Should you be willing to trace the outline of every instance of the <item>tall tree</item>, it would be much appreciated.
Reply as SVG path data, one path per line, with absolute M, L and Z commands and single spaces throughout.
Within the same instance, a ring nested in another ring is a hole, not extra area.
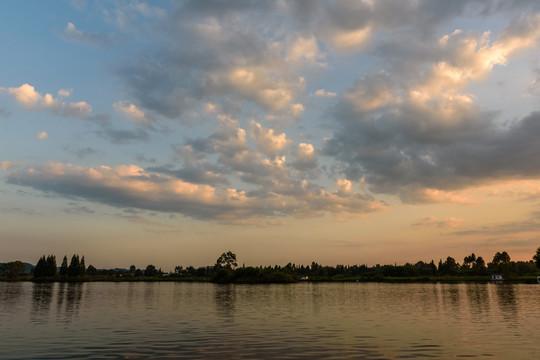
M 47 256 L 45 264 L 45 275 L 51 277 L 56 276 L 57 268 L 56 258 L 54 255 L 50 255 L 48 256 Z
M 34 277 L 36 277 L 37 278 L 46 276 L 46 269 L 45 271 L 46 265 L 46 259 L 44 254 L 38 261 L 34 269 Z
M 79 264 L 79 275 L 82 276 L 86 275 L 86 272 L 85 259 L 84 255 L 83 255 Z
M 62 262 L 59 272 L 59 275 L 62 276 L 67 276 L 69 275 L 69 271 L 68 264 L 67 256 L 65 255 Z
M 75 255 L 75 253 L 72 257 L 70 264 L 68 268 L 68 275 L 74 277 L 79 276 L 80 274 L 80 260 L 79 255 Z

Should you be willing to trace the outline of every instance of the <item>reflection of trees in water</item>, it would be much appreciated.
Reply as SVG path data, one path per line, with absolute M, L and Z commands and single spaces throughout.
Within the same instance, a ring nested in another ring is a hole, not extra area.
M 232 318 L 234 317 L 236 301 L 236 293 L 234 285 L 230 284 L 224 285 L 214 285 L 215 293 L 215 299 L 216 309 L 217 315 L 226 318 Z
M 456 314 L 460 313 L 462 309 L 460 302 L 460 293 L 459 284 L 443 284 L 442 289 L 441 287 L 442 293 L 442 300 L 444 308 L 449 307 L 452 312 Z
M 514 285 L 512 284 L 497 284 L 496 287 L 497 300 L 503 317 L 511 327 L 518 323 L 518 313 Z
M 17 305 L 20 301 L 20 297 L 23 291 L 23 282 L 0 282 L 0 308 L 10 308 Z
M 78 316 L 80 309 L 83 296 L 84 283 L 60 283 L 57 294 L 57 319 L 69 322 Z
M 34 283 L 33 286 L 32 307 L 31 316 L 32 321 L 35 322 L 43 323 L 47 322 L 49 313 L 53 298 L 55 283 Z
M 128 282 L 127 295 L 127 301 L 126 306 L 128 310 L 132 310 L 133 308 L 133 301 L 135 297 L 135 284 L 132 282 Z
M 467 296 L 469 304 L 471 314 L 475 316 L 484 314 L 489 313 L 490 309 L 489 293 L 486 284 L 476 284 L 472 283 L 467 285 Z
M 144 296 L 144 300 L 146 308 L 147 309 L 152 309 L 156 306 L 155 303 L 156 297 L 159 301 L 159 291 L 155 291 L 159 284 L 158 282 L 147 282 L 146 284 L 145 282 Z

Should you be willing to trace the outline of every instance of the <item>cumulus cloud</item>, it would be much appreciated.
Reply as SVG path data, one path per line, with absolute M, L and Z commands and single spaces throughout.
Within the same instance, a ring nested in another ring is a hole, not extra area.
M 343 95 L 340 101 L 332 110 L 338 126 L 333 137 L 327 142 L 323 154 L 334 157 L 342 163 L 344 173 L 349 179 L 356 180 L 363 178 L 371 191 L 396 194 L 405 202 L 453 202 L 469 204 L 473 201 L 460 193 L 461 189 L 485 183 L 539 176 L 537 161 L 540 149 L 534 139 L 538 134 L 539 113 L 532 113 L 520 120 L 501 126 L 496 120 L 496 113 L 481 109 L 475 102 L 474 96 L 463 91 L 470 82 L 481 80 L 490 74 L 495 66 L 505 64 L 521 51 L 531 47 L 540 37 L 538 16 L 515 19 L 490 43 L 491 34 L 456 31 L 439 39 L 429 40 L 433 52 L 414 67 L 417 77 L 403 75 L 400 69 L 391 68 L 386 72 L 369 75 L 356 81 Z
M 315 150 L 312 144 L 304 143 L 300 143 L 297 148 L 295 152 L 295 156 L 294 167 L 301 170 L 313 169 L 317 167 L 317 158 Z
M 119 101 L 113 104 L 114 108 L 128 118 L 132 120 L 139 125 L 149 125 L 151 121 L 145 112 L 139 108 L 134 104 L 133 104 L 128 101 Z
M 68 103 L 54 97 L 49 93 L 42 94 L 36 91 L 34 87 L 26 83 L 16 88 L 0 88 L 0 91 L 6 92 L 12 96 L 23 108 L 38 111 L 47 111 L 57 115 L 68 117 L 85 118 L 89 116 L 92 111 L 92 107 L 84 101 Z M 67 93 L 65 91 L 60 97 L 65 97 Z
M 274 129 L 269 129 L 263 128 L 261 124 L 254 121 L 252 121 L 250 125 L 250 134 L 251 138 L 255 141 L 257 148 L 268 156 L 271 157 L 283 152 L 290 142 L 287 138 L 285 133 L 276 133 Z
M 246 219 L 291 215 L 300 217 L 321 215 L 327 212 L 338 214 L 351 214 L 360 215 L 385 209 L 385 205 L 364 194 L 352 192 L 347 196 L 336 192 L 332 193 L 321 189 L 305 187 L 302 191 L 293 196 L 282 193 L 267 193 L 251 195 L 244 191 L 232 188 L 218 188 L 210 185 L 190 183 L 171 176 L 147 171 L 135 165 L 84 167 L 67 164 L 50 162 L 38 167 L 26 168 L 9 174 L 7 178 L 9 183 L 27 186 L 68 197 L 82 198 L 122 208 L 133 208 L 177 213 L 200 219 L 213 219 L 232 223 Z

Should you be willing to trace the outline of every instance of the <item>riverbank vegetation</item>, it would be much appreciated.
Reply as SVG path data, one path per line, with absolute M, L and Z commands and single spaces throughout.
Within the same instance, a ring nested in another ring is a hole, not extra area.
M 264 283 L 291 283 L 301 281 L 353 281 L 364 282 L 368 281 L 385 282 L 487 282 L 493 273 L 502 274 L 506 282 L 536 282 L 536 278 L 540 273 L 540 247 L 530 261 L 512 261 L 508 253 L 504 251 L 495 253 L 491 262 L 487 263 L 481 256 L 477 256 L 473 253 L 465 257 L 461 263 L 449 256 L 444 260 L 426 262 L 422 261 L 400 265 L 339 265 L 333 266 L 323 265 L 313 262 L 309 265 L 298 265 L 290 263 L 284 266 L 238 266 L 236 255 L 230 251 L 222 254 L 213 266 L 194 267 L 177 265 L 173 271 L 165 272 L 151 264 L 143 270 L 131 265 L 129 269 L 97 269 L 91 265 L 86 268 L 84 256 L 73 255 L 68 266 L 67 256 L 64 256 L 61 266 L 57 268 L 55 255 L 42 256 L 28 274 L 24 263 L 16 261 L 0 265 L 0 281 L 28 280 L 45 282 L 54 281 L 76 282 L 87 281 L 193 281 L 223 283 L 243 283 L 247 284 Z

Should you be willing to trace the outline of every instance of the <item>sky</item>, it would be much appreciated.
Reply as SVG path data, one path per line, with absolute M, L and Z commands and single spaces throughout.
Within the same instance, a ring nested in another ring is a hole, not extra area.
M 212 265 L 223 251 L 234 251 L 239 263 L 252 266 L 280 264 L 389 264 L 454 258 L 459 262 L 473 252 L 490 262 L 497 251 L 507 251 L 513 260 L 530 260 L 540 244 L 540 2 L 533 0 L 470 0 L 246 1 L 26 1 L 0 1 L 0 262 L 19 260 L 34 263 L 44 254 L 85 256 L 86 263 L 101 268 L 155 265 L 165 271 L 180 266 Z

